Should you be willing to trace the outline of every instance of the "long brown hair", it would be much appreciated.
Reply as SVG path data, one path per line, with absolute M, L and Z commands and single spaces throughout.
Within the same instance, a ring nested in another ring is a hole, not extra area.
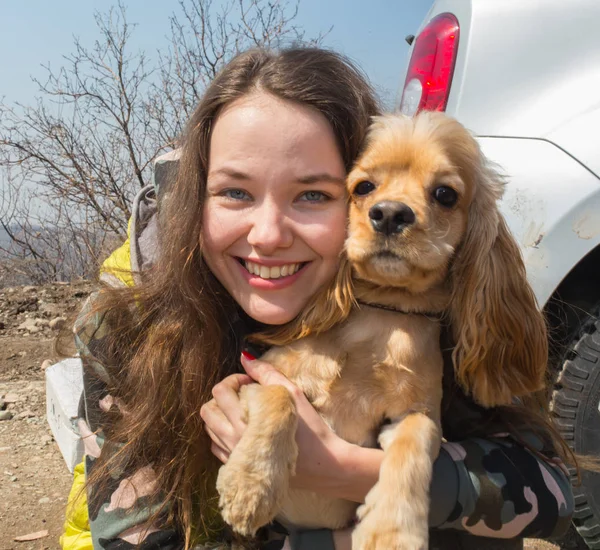
M 91 508 L 101 505 L 112 473 L 132 473 L 151 464 L 157 480 L 148 506 L 156 506 L 147 526 L 159 520 L 181 526 L 188 548 L 199 535 L 210 535 L 215 522 L 214 479 L 218 465 L 210 451 L 210 442 L 200 416 L 200 407 L 210 399 L 212 386 L 238 369 L 238 343 L 231 324 L 236 314 L 236 304 L 214 278 L 203 260 L 200 242 L 211 132 L 221 110 L 232 101 L 259 90 L 282 99 L 303 104 L 319 111 L 331 124 L 345 165 L 348 170 L 359 153 L 371 118 L 380 111 L 375 96 L 362 73 L 339 54 L 316 48 L 293 48 L 280 51 L 252 50 L 238 55 L 221 71 L 208 88 L 190 120 L 176 177 L 165 193 L 160 209 L 160 256 L 151 270 L 142 274 L 142 283 L 131 289 L 104 289 L 96 300 L 93 313 L 104 317 L 102 362 L 111 376 L 107 392 L 121 403 L 121 411 L 107 414 L 101 428 L 108 440 L 89 477 L 91 515 L 97 512 Z

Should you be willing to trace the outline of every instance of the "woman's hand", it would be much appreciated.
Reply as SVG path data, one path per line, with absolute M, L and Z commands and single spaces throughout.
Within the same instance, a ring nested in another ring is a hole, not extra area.
M 279 384 L 287 388 L 294 399 L 299 419 L 296 437 L 299 451 L 295 476 L 292 480 L 292 487 L 324 493 L 335 497 L 363 502 L 366 494 L 377 480 L 382 454 L 379 450 L 361 448 L 344 441 L 335 434 L 311 405 L 301 390 L 268 363 L 242 356 L 242 364 L 249 376 L 238 374 L 227 377 L 213 388 L 214 399 L 202 407 L 201 413 L 212 441 L 212 451 L 222 462 L 226 462 L 231 452 L 241 437 L 246 427 L 243 417 L 243 411 L 238 395 L 242 385 L 255 381 L 263 385 Z
M 200 411 L 201 416 L 205 423 L 206 430 L 212 440 L 211 449 L 212 453 L 223 463 L 227 462 L 230 454 L 239 441 L 246 427 L 246 423 L 243 419 L 243 409 L 239 397 L 239 393 L 243 385 L 253 383 L 252 377 L 242 374 L 234 374 L 227 377 L 216 385 L 212 391 L 213 399 L 203 405 Z

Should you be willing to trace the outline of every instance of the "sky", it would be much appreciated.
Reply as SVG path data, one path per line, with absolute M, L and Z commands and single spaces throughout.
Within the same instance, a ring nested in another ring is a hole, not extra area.
M 388 108 L 392 107 L 402 81 L 407 61 L 408 46 L 404 39 L 407 34 L 415 34 L 433 0 L 300 0 L 296 23 L 305 30 L 308 38 L 334 27 L 324 40 L 324 45 L 347 55 L 365 71 Z M 43 79 L 45 72 L 40 65 L 49 65 L 56 70 L 63 66 L 62 56 L 74 52 L 73 37 L 78 36 L 83 44 L 91 46 L 99 35 L 94 20 L 94 11 L 105 12 L 117 1 L 109 0 L 0 0 L 0 75 L 0 96 L 7 103 L 19 102 L 27 105 L 33 103 L 38 88 L 31 80 L 32 76 Z M 153 58 L 155 50 L 166 46 L 169 29 L 169 16 L 179 8 L 177 0 L 123 0 L 129 21 L 137 25 L 133 37 L 133 44 Z M 225 0 L 213 0 L 217 4 Z

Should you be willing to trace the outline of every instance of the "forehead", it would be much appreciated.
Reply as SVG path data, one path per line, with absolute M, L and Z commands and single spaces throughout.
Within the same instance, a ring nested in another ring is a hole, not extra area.
M 275 149 L 280 153 L 287 151 L 291 154 L 299 148 L 305 148 L 316 140 L 323 141 L 331 140 L 335 142 L 332 128 L 322 114 L 308 106 L 280 99 L 268 93 L 256 92 L 238 99 L 227 105 L 219 114 L 214 124 L 211 139 L 211 151 L 216 150 L 220 155 L 239 156 L 238 148 L 242 146 L 250 151 L 255 150 Z

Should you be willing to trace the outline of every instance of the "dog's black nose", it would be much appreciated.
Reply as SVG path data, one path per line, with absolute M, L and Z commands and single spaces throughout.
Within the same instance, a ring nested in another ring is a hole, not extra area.
M 390 201 L 383 201 L 373 205 L 369 211 L 369 217 L 374 230 L 387 236 L 391 235 L 395 233 L 400 233 L 405 227 L 414 223 L 416 218 L 413 210 L 407 205 L 403 203 Z

